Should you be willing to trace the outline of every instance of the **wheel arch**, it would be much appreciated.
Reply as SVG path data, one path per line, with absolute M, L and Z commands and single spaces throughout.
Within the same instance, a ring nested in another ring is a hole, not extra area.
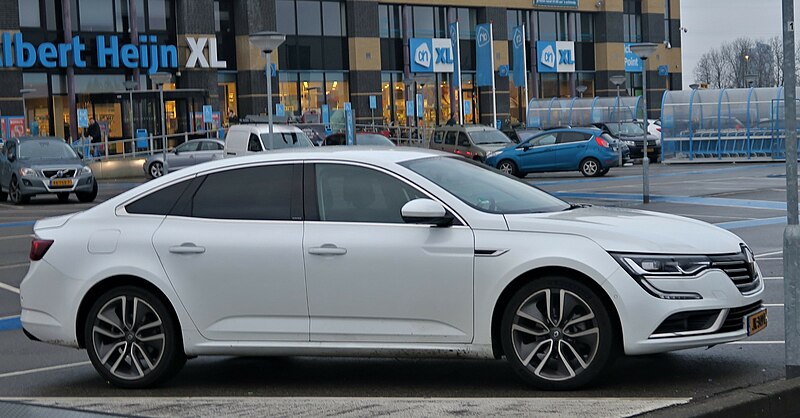
M 181 330 L 182 328 L 180 319 L 171 301 L 160 288 L 147 280 L 137 276 L 131 275 L 115 275 L 99 281 L 92 286 L 84 295 L 80 303 L 76 317 L 75 326 L 77 341 L 80 348 L 85 348 L 85 344 L 84 325 L 86 321 L 93 302 L 104 293 L 116 287 L 129 286 L 139 287 L 152 293 L 166 306 L 172 318 L 178 326 L 179 330 L 178 335 L 180 347 L 183 347 L 183 338 Z
M 491 339 L 493 355 L 498 359 L 504 355 L 501 338 L 501 328 L 503 313 L 506 306 L 516 292 L 524 286 L 536 280 L 550 276 L 563 276 L 575 279 L 587 286 L 598 295 L 611 316 L 611 320 L 614 331 L 618 336 L 618 340 L 614 342 L 615 346 L 621 347 L 623 339 L 623 331 L 618 311 L 610 297 L 600 284 L 582 272 L 568 267 L 558 266 L 545 266 L 530 270 L 513 279 L 503 290 L 495 303 L 492 313 L 491 326 Z

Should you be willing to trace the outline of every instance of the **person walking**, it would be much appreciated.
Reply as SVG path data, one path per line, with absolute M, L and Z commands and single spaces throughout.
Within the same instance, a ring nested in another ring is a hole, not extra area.
M 86 129 L 85 136 L 89 137 L 92 144 L 92 156 L 98 156 L 100 152 L 100 145 L 94 145 L 99 144 L 102 140 L 102 134 L 101 129 L 99 125 L 94 118 L 89 118 L 89 125 Z

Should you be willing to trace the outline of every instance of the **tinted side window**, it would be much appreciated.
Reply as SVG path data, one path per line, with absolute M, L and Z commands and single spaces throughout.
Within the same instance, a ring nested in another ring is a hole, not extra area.
M 200 142 L 187 142 L 185 143 L 180 145 L 174 149 L 178 152 L 190 152 L 197 151 L 200 144 Z
M 169 186 L 141 198 L 125 206 L 126 211 L 131 214 L 160 215 L 165 215 L 169 214 L 175 204 L 191 182 L 191 180 L 186 180 L 177 184 Z
M 223 148 L 221 145 L 214 142 L 207 141 L 203 141 L 199 149 L 201 151 L 215 151 L 220 150 Z
M 424 195 L 401 181 L 389 175 L 367 168 L 355 166 L 328 164 L 317 164 L 316 169 L 317 197 L 320 221 L 343 222 L 404 223 L 401 213 L 402 206 L 409 201 L 417 198 L 424 197 Z
M 262 150 L 262 145 L 261 145 L 259 137 L 254 134 L 250 134 L 248 142 L 248 151 L 253 152 L 261 152 Z
M 443 142 L 444 132 L 442 131 L 438 131 L 434 133 L 434 135 L 433 142 L 437 144 L 442 144 Z
M 470 146 L 470 142 L 466 134 L 462 132 L 460 132 L 458 138 L 458 145 L 464 147 L 468 147 Z
M 535 138 L 532 141 L 532 145 L 537 146 L 551 145 L 556 143 L 556 135 L 552 134 L 545 134 L 545 135 Z
M 452 131 L 450 131 L 446 133 L 445 141 L 446 145 L 453 145 L 453 147 L 456 143 L 456 132 Z
M 589 139 L 590 135 L 578 132 L 563 132 L 559 134 L 558 143 L 562 144 L 565 143 L 569 143 L 585 141 Z
M 274 165 L 230 170 L 208 175 L 193 197 L 191 207 L 191 216 L 196 217 L 216 219 L 264 220 L 291 220 L 292 187 L 295 184 L 292 179 L 292 165 Z

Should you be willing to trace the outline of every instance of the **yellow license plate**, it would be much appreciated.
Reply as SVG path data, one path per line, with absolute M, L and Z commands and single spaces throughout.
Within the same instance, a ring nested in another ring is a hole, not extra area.
M 753 335 L 762 330 L 766 328 L 768 324 L 767 311 L 768 310 L 764 309 L 748 316 L 747 317 L 747 332 L 748 336 Z
M 51 187 L 71 187 L 73 184 L 73 180 L 69 179 L 53 179 L 55 180 L 51 180 Z
M 647 148 L 647 152 L 650 153 L 651 153 L 655 150 L 652 148 Z

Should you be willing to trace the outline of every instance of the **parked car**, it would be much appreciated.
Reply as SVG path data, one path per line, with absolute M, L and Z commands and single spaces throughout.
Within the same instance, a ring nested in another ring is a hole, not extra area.
M 25 335 L 34 340 L 84 349 L 101 377 L 119 387 L 136 388 L 154 386 L 177 373 L 188 357 L 203 355 L 265 356 L 286 355 L 441 356 L 506 359 L 525 382 L 542 389 L 575 389 L 596 380 L 618 354 L 639 355 L 722 344 L 746 338 L 767 327 L 763 278 L 751 251 L 737 235 L 701 221 L 639 210 L 572 205 L 529 185 L 475 163 L 443 153 L 407 148 L 376 150 L 310 148 L 219 160 L 178 171 L 140 186 L 82 212 L 36 222 L 29 269 L 20 286 L 21 321 Z
M 661 141 L 660 136 L 654 136 L 647 133 L 647 144 L 644 148 L 643 144 L 645 133 L 641 121 L 630 121 L 615 122 L 604 123 L 595 123 L 594 126 L 600 129 L 613 138 L 621 141 L 629 147 L 631 157 L 635 159 L 643 158 L 645 148 L 650 162 L 659 162 L 661 157 Z
M 396 145 L 384 135 L 372 133 L 357 133 L 355 137 L 355 145 L 374 146 L 384 146 L 393 147 Z M 347 145 L 346 134 L 344 133 L 337 133 L 327 136 L 322 146 L 340 146 Z
M 71 148 L 62 138 L 52 137 L 20 137 L 6 139 L 0 161 L 0 202 L 9 198 L 13 204 L 23 204 L 28 202 L 32 196 L 38 195 L 55 194 L 60 202 L 68 202 L 70 193 L 74 193 L 80 202 L 92 202 L 97 196 L 98 186 L 91 169 L 83 163 L 82 156 Z
M 219 140 L 211 139 L 198 139 L 187 141 L 174 148 L 174 150 L 167 153 L 167 165 L 168 171 L 178 170 L 186 167 L 224 157 L 224 142 Z M 164 153 L 157 153 L 147 157 L 143 166 L 144 173 L 151 178 L 156 178 L 163 175 L 163 169 Z
M 241 156 L 254 153 L 259 153 L 268 150 L 301 147 L 313 147 L 313 144 L 302 130 L 295 126 L 282 124 L 273 124 L 273 137 L 271 138 L 269 132 L 269 126 L 266 124 L 243 124 L 232 126 L 227 130 L 225 141 L 225 157 L 230 157 Z
M 429 148 L 457 154 L 473 160 L 482 162 L 486 160 L 487 154 L 493 151 L 509 146 L 514 143 L 507 136 L 495 128 L 479 125 L 457 125 L 455 126 L 441 126 L 436 128 L 432 134 L 429 144 Z
M 598 129 L 580 128 L 566 128 L 543 131 L 520 144 L 495 151 L 488 154 L 486 164 L 496 168 L 507 174 L 522 177 L 534 172 L 579 171 L 585 176 L 604 176 L 611 168 L 619 165 L 618 144 L 602 136 L 602 132 Z

